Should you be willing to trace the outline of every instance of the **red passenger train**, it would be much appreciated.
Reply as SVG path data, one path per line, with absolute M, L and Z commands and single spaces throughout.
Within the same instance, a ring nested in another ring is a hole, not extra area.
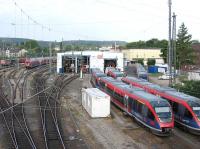
M 98 88 L 99 88 L 99 83 L 100 77 L 106 77 L 106 76 L 103 72 L 98 69 L 92 69 L 92 74 L 91 81 L 92 85 Z
M 195 134 L 200 135 L 200 99 L 197 98 L 177 91 L 175 89 L 167 87 L 162 87 L 158 85 L 150 83 L 146 81 L 142 80 L 132 77 L 125 77 L 127 78 L 122 78 L 122 81 L 128 84 L 139 87 L 144 89 L 148 92 L 161 97 L 168 100 L 171 105 L 173 109 L 173 112 L 175 116 L 175 122 L 188 130 L 192 133 Z
M 122 82 L 114 79 L 110 77 L 96 77 L 94 74 L 92 77 L 93 84 L 98 84 L 100 89 L 105 92 L 111 96 L 111 100 L 114 104 L 134 118 L 139 122 L 151 130 L 154 134 L 158 135 L 163 136 L 169 135 L 171 133 L 174 126 L 174 119 L 171 108 L 170 104 L 166 100 L 148 93 L 146 92 L 142 89 L 134 87 L 129 86 Z
M 117 79 L 121 80 L 121 78 L 125 76 L 124 73 L 121 72 L 117 70 L 109 70 L 107 74 L 109 76 L 115 79 Z
M 54 62 L 54 58 L 46 57 L 42 57 L 38 58 L 27 58 L 25 61 L 25 66 L 28 70 L 29 69 L 40 66 L 40 65 L 44 65 L 49 63 L 49 62 L 51 58 L 52 62 Z

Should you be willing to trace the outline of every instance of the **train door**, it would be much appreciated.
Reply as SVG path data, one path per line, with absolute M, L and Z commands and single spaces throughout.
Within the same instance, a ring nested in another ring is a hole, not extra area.
M 182 105 L 180 103 L 179 106 L 179 113 L 180 121 L 182 121 L 182 122 L 187 124 L 191 122 L 190 121 L 194 118 L 193 117 L 190 111 Z
M 126 95 L 124 95 L 124 107 L 127 112 L 128 112 L 128 101 L 129 97 Z
M 144 118 L 146 118 L 148 113 L 148 108 L 144 103 L 142 109 L 142 114 Z

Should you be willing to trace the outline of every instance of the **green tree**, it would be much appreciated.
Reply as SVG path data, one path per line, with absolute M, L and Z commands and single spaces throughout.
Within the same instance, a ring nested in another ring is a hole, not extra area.
M 41 49 L 37 41 L 35 40 L 30 40 L 26 42 L 25 43 L 23 48 L 27 49 L 28 53 L 27 51 L 27 56 L 31 57 L 40 56 L 40 53 L 42 53 Z
M 164 60 L 165 64 L 167 61 L 167 53 L 168 45 L 168 41 L 166 40 L 161 40 L 160 43 L 161 51 L 161 55 L 160 55 Z
M 192 45 L 192 40 L 191 42 L 192 36 L 193 35 L 188 34 L 188 30 L 184 23 L 183 22 L 179 29 L 177 37 L 178 37 L 176 42 L 177 50 L 177 58 L 178 60 L 177 65 L 181 64 L 180 68 L 181 67 L 188 64 L 194 64 L 195 60 L 194 50 L 193 49 L 191 45 Z
M 73 46 L 69 44 L 70 45 L 66 45 L 64 49 L 66 51 L 72 51 L 73 50 Z
M 156 62 L 155 59 L 148 59 L 147 64 L 149 66 L 155 65 Z
M 144 59 L 138 59 L 137 62 L 144 66 Z
M 193 96 L 200 98 L 199 89 L 200 91 L 200 81 L 196 81 L 192 80 L 191 81 L 185 80 L 184 82 L 183 80 L 183 85 L 181 84 L 177 84 L 175 87 L 180 91 L 190 95 Z
M 37 41 L 35 40 L 30 40 L 26 42 L 25 41 L 24 48 L 29 49 L 39 48 L 40 47 Z

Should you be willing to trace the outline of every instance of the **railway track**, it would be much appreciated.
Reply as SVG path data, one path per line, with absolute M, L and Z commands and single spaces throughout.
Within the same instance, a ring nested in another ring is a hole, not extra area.
M 59 110 L 60 106 L 59 101 L 59 94 L 63 86 L 67 84 L 71 81 L 77 77 L 75 76 L 66 77 L 66 75 L 63 76 L 59 77 L 56 78 L 54 86 L 51 89 L 48 93 L 44 92 L 38 95 L 38 104 L 40 108 L 41 125 L 41 129 L 43 133 L 45 148 L 66 148 L 66 143 L 65 139 L 60 122 L 60 115 Z M 43 90 L 46 88 L 45 84 L 47 77 L 42 77 L 41 78 L 41 74 L 37 74 L 40 76 L 39 78 L 36 74 L 35 80 L 36 86 L 35 84 L 36 90 L 36 92 L 40 92 L 38 91 Z
M 20 148 L 24 149 L 31 148 L 35 149 L 36 147 L 30 132 L 30 129 L 27 124 L 27 121 L 24 110 L 24 90 L 26 85 L 27 77 L 32 73 L 36 71 L 38 69 L 33 69 L 28 71 L 24 70 L 21 72 L 18 79 L 14 79 L 17 72 L 17 69 L 13 69 L 7 76 L 11 91 L 11 100 L 7 99 L 9 98 L 3 94 L 3 90 L 1 87 L 2 92 L 1 93 L 1 100 L 0 104 L 1 108 L 0 110 L 2 111 L 9 108 L 14 106 L 14 108 L 12 108 L 6 112 L 2 114 L 3 121 L 9 135 L 8 140 L 8 144 L 9 148 Z M 17 89 L 19 91 L 20 95 L 20 104 L 16 106 L 14 105 L 18 102 L 15 102 Z M 11 79 L 15 80 L 13 81 L 15 82 L 11 82 Z M 22 82 L 21 84 L 19 83 Z
M 37 68 L 29 70 L 23 70 L 19 73 L 17 69 L 11 70 L 7 77 L 7 81 L 10 87 L 10 91 L 11 95 L 9 97 L 3 94 L 3 88 L 0 88 L 1 92 L 0 93 L 0 112 L 5 111 L 1 115 L 1 121 L 4 126 L 4 130 L 6 134 L 8 139 L 6 144 L 8 148 L 20 148 L 25 149 L 30 148 L 37 149 L 42 143 L 44 148 L 66 148 L 67 144 L 70 140 L 63 135 L 63 131 L 61 125 L 60 108 L 60 104 L 59 100 L 60 96 L 60 93 L 64 86 L 68 84 L 77 77 L 73 75 L 69 76 L 64 75 L 57 77 L 55 81 L 53 86 L 51 86 L 49 91 L 40 93 L 42 89 L 45 90 L 47 77 L 45 75 L 43 78 L 42 74 L 47 71 L 47 67 L 43 66 L 43 69 L 39 69 Z M 28 77 L 32 73 L 36 73 L 35 81 L 36 81 L 35 85 L 36 93 L 38 93 L 39 93 L 37 97 L 37 101 L 39 108 L 41 126 L 42 127 L 38 129 L 42 132 L 43 143 L 40 142 L 41 139 L 35 138 L 30 129 L 27 120 L 28 116 L 26 115 L 25 92 Z M 11 110 L 7 110 L 5 113 L 6 108 Z M 17 79 L 16 74 L 18 77 Z

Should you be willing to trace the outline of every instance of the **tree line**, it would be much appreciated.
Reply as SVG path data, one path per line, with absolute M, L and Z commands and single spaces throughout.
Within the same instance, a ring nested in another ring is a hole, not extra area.
M 184 23 L 183 22 L 179 28 L 177 36 L 177 40 L 175 41 L 176 45 L 176 64 L 177 66 L 181 65 L 180 67 L 185 65 L 194 64 L 195 64 L 196 57 L 193 49 L 192 46 L 193 43 L 199 43 L 199 41 L 197 40 L 192 40 L 192 35 L 188 33 L 188 30 Z M 147 41 L 141 41 L 127 43 L 124 47 L 120 47 L 123 49 L 132 49 L 136 48 L 140 49 L 145 48 L 161 48 L 161 54 L 160 56 L 164 59 L 165 63 L 167 60 L 168 42 L 168 40 L 162 39 L 164 40 L 160 40 L 158 39 L 154 38 Z

